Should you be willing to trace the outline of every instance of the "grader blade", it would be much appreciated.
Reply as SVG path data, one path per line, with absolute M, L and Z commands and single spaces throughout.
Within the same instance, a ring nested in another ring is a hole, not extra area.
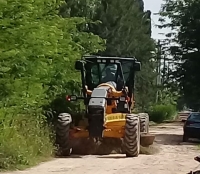
M 141 137 L 140 142 L 141 146 L 146 147 L 147 147 L 153 144 L 153 143 L 155 139 L 155 135 L 147 133 L 141 133 Z

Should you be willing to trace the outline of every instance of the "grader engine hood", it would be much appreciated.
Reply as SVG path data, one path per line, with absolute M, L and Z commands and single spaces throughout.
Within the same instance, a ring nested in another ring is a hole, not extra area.
M 92 137 L 103 137 L 103 133 L 105 120 L 106 108 L 107 103 L 106 99 L 108 95 L 108 90 L 110 87 L 105 85 L 96 88 L 92 91 L 91 98 L 89 102 L 88 109 L 88 118 L 89 128 L 88 126 L 89 136 Z M 108 84 L 114 87 L 117 85 L 113 82 L 109 82 Z

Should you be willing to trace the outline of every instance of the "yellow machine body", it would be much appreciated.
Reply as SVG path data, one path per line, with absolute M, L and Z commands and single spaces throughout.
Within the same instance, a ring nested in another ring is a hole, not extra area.
M 118 113 L 114 113 L 112 114 L 108 114 L 106 115 L 106 119 L 105 128 L 103 133 L 103 137 L 118 138 L 123 138 L 124 136 L 124 132 L 125 120 L 126 114 Z M 84 138 L 89 137 L 89 133 L 87 129 L 86 131 L 87 124 L 88 126 L 87 122 L 83 121 L 81 121 L 80 124 L 80 126 L 76 127 L 73 128 L 72 133 L 72 137 L 75 138 Z
M 123 138 L 124 136 L 124 129 L 126 118 L 125 120 L 127 113 L 112 113 L 112 109 L 117 107 L 117 105 L 116 100 L 113 100 L 111 105 L 107 105 L 106 108 L 105 122 L 104 126 L 105 128 L 103 132 L 103 137 L 118 138 Z M 72 137 L 77 138 L 85 137 L 89 137 L 89 133 L 87 129 L 86 131 L 86 128 L 88 125 L 86 121 L 80 121 L 79 125 L 78 127 L 74 127 L 72 134 Z M 116 97 L 120 97 L 124 95 L 123 94 L 122 91 L 116 91 L 114 87 L 106 83 L 102 83 L 104 84 L 100 84 L 98 87 L 104 86 L 108 86 L 109 87 L 108 98 Z M 87 94 L 90 95 L 91 95 L 92 91 L 88 90 L 87 89 Z M 128 90 L 128 89 L 129 88 L 125 89 Z

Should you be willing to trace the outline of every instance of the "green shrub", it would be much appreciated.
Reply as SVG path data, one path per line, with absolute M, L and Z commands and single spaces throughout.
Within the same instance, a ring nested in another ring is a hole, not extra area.
M 165 121 L 163 120 L 168 120 L 172 119 L 176 111 L 175 107 L 172 105 L 156 105 L 152 107 L 151 107 L 148 113 L 149 113 L 150 120 L 158 123 Z
M 165 110 L 167 114 L 166 115 L 166 120 L 170 120 L 175 118 L 174 117 L 176 112 L 176 107 L 173 105 L 165 105 Z
M 44 159 L 48 159 L 51 155 L 53 150 L 53 146 L 48 127 L 45 124 L 44 120 L 42 116 L 34 115 L 29 115 L 27 112 L 27 115 L 15 113 L 17 112 L 11 108 L 5 108 L 0 110 L 0 170 L 9 169 L 23 168 L 25 167 L 34 165 L 44 160 Z

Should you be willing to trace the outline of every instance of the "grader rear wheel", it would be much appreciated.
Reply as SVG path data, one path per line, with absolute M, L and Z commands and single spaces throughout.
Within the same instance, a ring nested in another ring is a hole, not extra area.
M 125 129 L 124 144 L 124 149 L 127 157 L 137 157 L 139 155 L 140 149 L 140 124 L 138 115 L 132 114 L 127 114 L 126 119 Z
M 141 113 L 139 114 L 140 122 L 140 132 L 143 133 L 149 133 L 149 115 L 146 113 Z
M 56 130 L 56 144 L 58 144 L 59 148 L 58 146 L 58 151 L 57 155 L 62 156 L 69 156 L 71 154 L 72 150 L 70 146 L 69 135 L 70 125 L 72 121 L 71 115 L 66 113 L 61 113 L 63 114 L 59 114 L 57 121 Z

